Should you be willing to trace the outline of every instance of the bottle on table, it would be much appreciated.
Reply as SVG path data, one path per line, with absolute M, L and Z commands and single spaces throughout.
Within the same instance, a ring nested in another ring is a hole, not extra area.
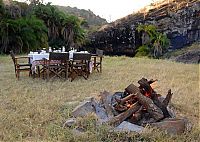
M 65 52 L 65 47 L 63 46 L 62 48 L 62 52 Z
M 52 48 L 50 46 L 49 48 L 49 52 L 52 52 Z

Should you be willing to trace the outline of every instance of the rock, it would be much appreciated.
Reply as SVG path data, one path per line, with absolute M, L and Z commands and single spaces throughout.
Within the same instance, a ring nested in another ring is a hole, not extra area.
M 184 47 L 200 40 L 200 15 L 199 17 L 200 9 L 200 4 L 199 0 L 187 1 L 178 0 L 176 3 L 172 2 L 168 3 L 165 1 L 157 7 L 157 6 L 147 12 L 141 12 L 127 16 L 108 24 L 107 27 L 102 28 L 98 31 L 90 34 L 89 37 L 91 42 L 84 47 L 88 48 L 93 51 L 97 48 L 104 50 L 104 53 L 110 55 L 123 55 L 134 56 L 138 47 L 142 45 L 142 41 L 144 43 L 148 41 L 148 36 L 143 37 L 143 34 L 139 33 L 136 29 L 139 24 L 152 24 L 156 26 L 159 31 L 166 34 L 170 40 L 170 49 L 178 49 Z
M 91 113 L 97 114 L 96 115 L 100 123 L 105 122 L 108 120 L 108 117 L 106 112 L 104 108 L 98 103 L 96 101 L 94 98 L 89 98 L 88 100 L 83 102 L 79 105 L 72 111 L 72 115 L 75 117 L 82 117 L 86 116 Z
M 75 117 L 82 117 L 86 116 L 90 113 L 95 113 L 95 109 L 94 105 L 96 105 L 96 101 L 95 103 L 94 98 L 93 100 L 92 98 L 88 100 L 83 102 L 79 105 L 72 111 L 72 115 Z
M 150 124 L 150 126 L 152 126 L 164 131 L 168 134 L 174 135 L 178 134 L 182 134 L 184 132 L 189 128 L 186 127 L 190 126 L 187 124 L 189 123 L 187 119 L 186 118 L 180 119 L 168 118 L 160 122 Z
M 126 121 L 123 121 L 120 125 L 114 128 L 114 131 L 121 132 L 123 131 L 128 132 L 134 132 L 141 133 L 144 129 L 144 127 L 137 125 L 134 124 Z
M 175 58 L 175 61 L 179 62 L 188 63 L 199 63 L 200 59 L 200 48 L 199 50 L 195 50 L 191 51 L 188 52 L 178 56 L 178 57 Z
M 100 106 L 100 104 L 96 104 L 95 107 L 95 112 L 98 118 L 103 121 L 103 122 L 108 120 L 108 117 L 106 111 L 103 107 Z
M 71 118 L 67 120 L 66 121 L 63 125 L 63 127 L 70 127 L 76 123 L 76 119 L 75 118 Z

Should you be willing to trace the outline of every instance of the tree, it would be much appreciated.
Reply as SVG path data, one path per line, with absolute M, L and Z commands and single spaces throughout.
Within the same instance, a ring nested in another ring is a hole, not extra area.
M 149 41 L 147 42 L 143 45 L 137 50 L 139 52 L 135 55 L 143 55 L 148 56 L 146 55 L 153 56 L 155 58 L 160 58 L 158 57 L 162 56 L 164 50 L 165 51 L 169 45 L 169 40 L 165 34 L 158 32 L 155 26 L 153 25 L 140 25 L 137 27 L 137 31 L 140 32 L 146 33 L 149 37 Z
M 48 29 L 48 31 L 49 45 L 55 48 L 58 48 L 64 45 L 69 48 L 71 46 L 77 45 L 80 46 L 84 43 L 85 39 L 85 33 L 83 29 L 81 28 L 82 20 L 75 16 L 71 15 L 64 14 L 64 13 L 60 11 L 57 7 L 53 6 L 49 3 L 47 5 L 41 4 L 36 5 L 34 9 L 34 13 L 38 18 L 43 19 Z
M 0 21 L 0 52 L 3 53 L 9 53 L 10 50 L 14 50 L 16 52 L 26 52 L 30 50 L 35 50 L 39 48 L 46 47 L 47 47 L 48 43 L 47 42 L 47 29 L 45 25 L 42 20 L 39 19 L 32 15 L 27 15 L 22 17 L 19 12 L 17 15 L 13 15 L 13 11 L 12 8 L 14 8 L 16 3 L 12 3 L 11 5 L 7 7 L 7 12 L 1 0 L 0 5 L 0 9 L 2 17 Z M 17 8 L 20 10 L 20 7 Z

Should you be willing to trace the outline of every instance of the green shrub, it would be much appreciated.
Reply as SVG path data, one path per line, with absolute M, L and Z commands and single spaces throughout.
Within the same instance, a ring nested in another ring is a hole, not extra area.
M 153 25 L 140 25 L 137 27 L 137 31 L 139 32 L 143 32 L 147 33 L 150 39 L 150 41 L 144 45 L 140 46 L 138 50 L 136 51 L 139 52 L 135 55 L 148 56 L 146 55 L 151 56 L 155 58 L 158 58 L 163 55 L 163 54 L 167 49 L 169 45 L 169 40 L 165 34 L 158 32 L 155 26 Z

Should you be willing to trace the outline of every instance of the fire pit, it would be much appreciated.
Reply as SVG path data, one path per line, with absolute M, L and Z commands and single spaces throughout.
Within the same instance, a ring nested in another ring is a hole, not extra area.
M 156 92 L 153 88 L 154 85 L 157 80 L 152 80 L 154 79 L 148 80 L 143 78 L 138 81 L 140 87 L 138 87 L 131 83 L 128 87 L 126 87 L 124 92 L 117 92 L 113 94 L 105 91 L 100 94 L 98 99 L 91 98 L 90 100 L 84 102 L 78 106 L 73 110 L 72 114 L 75 118 L 79 117 L 83 117 L 89 114 L 89 113 L 93 113 L 97 116 L 99 124 L 103 124 L 105 123 L 109 125 L 114 126 L 116 130 L 125 130 L 138 132 L 142 132 L 143 128 L 147 126 L 151 126 L 165 131 L 170 134 L 179 134 L 184 132 L 190 128 L 190 124 L 186 118 L 176 118 L 174 111 L 168 106 L 173 94 L 170 89 L 167 94 L 165 98 Z M 65 122 L 65 126 L 69 124 L 76 123 L 74 118 Z

